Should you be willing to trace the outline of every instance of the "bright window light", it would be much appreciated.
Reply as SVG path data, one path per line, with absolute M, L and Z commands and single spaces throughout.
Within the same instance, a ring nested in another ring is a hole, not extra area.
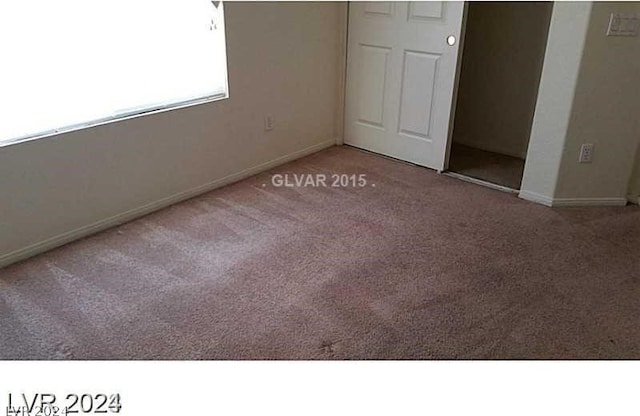
M 8 0 L 0 2 L 0 145 L 146 112 L 227 96 L 227 75 L 223 7 L 222 2 L 207 0 Z

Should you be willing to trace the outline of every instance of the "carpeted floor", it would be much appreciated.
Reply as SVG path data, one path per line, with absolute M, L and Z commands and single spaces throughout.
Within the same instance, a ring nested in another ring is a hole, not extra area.
M 0 271 L 0 359 L 393 359 L 468 358 L 640 358 L 640 209 L 634 206 L 619 208 L 551 209 L 518 199 L 514 196 L 457 180 L 417 167 L 345 147 L 336 147 L 12 266 Z M 369 186 L 362 188 L 274 188 L 270 182 L 271 173 L 366 173 Z
M 519 191 L 524 170 L 525 161 L 522 159 L 497 153 L 482 150 L 454 143 L 452 143 L 449 170 L 453 172 L 457 173 L 507 187 Z

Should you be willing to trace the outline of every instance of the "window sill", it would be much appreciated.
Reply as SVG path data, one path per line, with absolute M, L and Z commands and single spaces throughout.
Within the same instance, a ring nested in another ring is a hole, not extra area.
M 219 101 L 229 98 L 228 92 L 186 100 L 178 102 L 155 107 L 148 107 L 143 109 L 135 110 L 109 117 L 90 121 L 34 134 L 13 139 L 4 140 L 0 140 L 0 148 L 6 147 L 31 141 L 38 140 L 66 133 L 90 128 L 103 125 L 161 113 Z

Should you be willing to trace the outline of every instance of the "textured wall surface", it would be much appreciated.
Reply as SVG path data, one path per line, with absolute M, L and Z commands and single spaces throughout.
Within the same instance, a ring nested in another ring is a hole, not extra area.
M 635 2 L 623 3 L 594 2 L 581 66 L 575 93 L 571 119 L 567 135 L 555 193 L 555 198 L 626 198 L 640 135 L 640 64 L 640 37 L 606 37 L 610 13 L 640 13 L 640 3 Z M 578 164 L 580 148 L 583 143 L 595 144 L 593 164 Z
M 343 70 L 342 63 L 345 3 L 234 3 L 225 4 L 230 98 L 226 100 L 150 115 L 0 148 L 0 257 L 40 242 L 231 175 L 297 152 L 334 141 L 339 132 L 340 81 Z M 263 119 L 266 114 L 274 115 L 276 123 L 274 131 L 264 132 Z

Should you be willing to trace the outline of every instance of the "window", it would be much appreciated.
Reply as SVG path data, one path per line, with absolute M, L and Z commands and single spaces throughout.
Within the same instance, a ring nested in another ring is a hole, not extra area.
M 14 0 L 0 3 L 0 145 L 156 110 L 180 106 L 227 96 L 227 77 L 223 5 L 218 0 Z

